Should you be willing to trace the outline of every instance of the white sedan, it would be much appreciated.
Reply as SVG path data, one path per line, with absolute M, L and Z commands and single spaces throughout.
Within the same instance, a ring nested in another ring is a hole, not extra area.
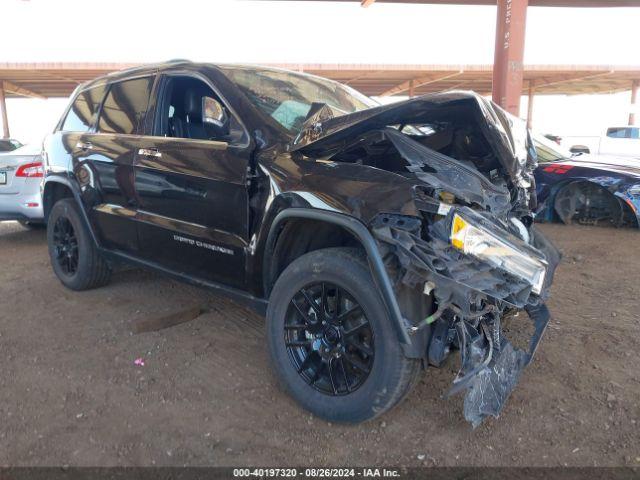
M 26 145 L 7 153 L 0 154 L 0 221 L 9 220 L 17 220 L 25 227 L 35 227 L 44 224 L 44 218 L 40 186 L 43 175 L 43 167 L 40 146 Z

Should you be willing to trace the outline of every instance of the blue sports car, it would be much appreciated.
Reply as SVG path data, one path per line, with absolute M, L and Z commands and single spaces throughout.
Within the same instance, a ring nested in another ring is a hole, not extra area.
M 541 136 L 534 135 L 533 140 L 537 152 L 539 165 L 535 171 L 536 189 L 538 201 L 537 216 L 538 221 L 561 221 L 567 224 L 573 223 L 622 227 L 640 227 L 640 159 L 606 156 L 584 155 L 573 156 L 555 143 Z

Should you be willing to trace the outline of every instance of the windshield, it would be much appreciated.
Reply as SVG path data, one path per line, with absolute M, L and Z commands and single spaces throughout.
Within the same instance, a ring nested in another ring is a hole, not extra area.
M 559 145 L 543 136 L 538 134 L 533 134 L 532 136 L 539 163 L 545 163 L 569 158 L 572 156 L 571 153 L 565 150 Z
M 344 85 L 315 76 L 299 74 L 283 70 L 242 67 L 221 67 L 222 71 L 236 84 L 256 107 L 264 113 L 272 118 L 293 136 L 298 133 L 313 103 L 322 103 L 342 112 L 349 113 L 377 106 L 376 102 L 354 90 Z

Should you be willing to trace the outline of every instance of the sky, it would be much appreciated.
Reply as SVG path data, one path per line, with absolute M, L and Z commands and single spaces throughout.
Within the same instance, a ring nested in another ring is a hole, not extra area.
M 263 63 L 468 64 L 490 64 L 493 60 L 496 8 L 492 6 L 441 6 L 378 3 L 368 8 L 359 7 L 359 2 L 282 2 L 239 0 L 124 1 L 120 0 L 0 0 L 3 10 L 3 24 L 0 30 L 0 62 L 45 62 L 68 61 L 150 62 L 178 58 L 212 62 Z M 575 9 L 531 7 L 528 11 L 525 54 L 526 64 L 640 64 L 637 47 L 640 43 L 640 8 Z M 609 124 L 626 124 L 630 103 L 629 92 L 617 95 L 537 97 L 534 106 L 534 126 L 537 130 L 565 135 L 596 135 Z M 66 103 L 62 100 L 11 100 L 7 101 L 12 136 L 27 141 L 37 141 L 53 127 Z M 526 98 L 520 110 L 526 113 Z

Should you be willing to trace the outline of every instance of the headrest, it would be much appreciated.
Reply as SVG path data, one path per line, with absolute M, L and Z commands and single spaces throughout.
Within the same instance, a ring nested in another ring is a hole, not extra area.
M 208 94 L 204 89 L 189 89 L 185 94 L 185 99 L 184 106 L 185 112 L 189 117 L 190 121 L 199 122 L 202 116 L 202 98 Z

